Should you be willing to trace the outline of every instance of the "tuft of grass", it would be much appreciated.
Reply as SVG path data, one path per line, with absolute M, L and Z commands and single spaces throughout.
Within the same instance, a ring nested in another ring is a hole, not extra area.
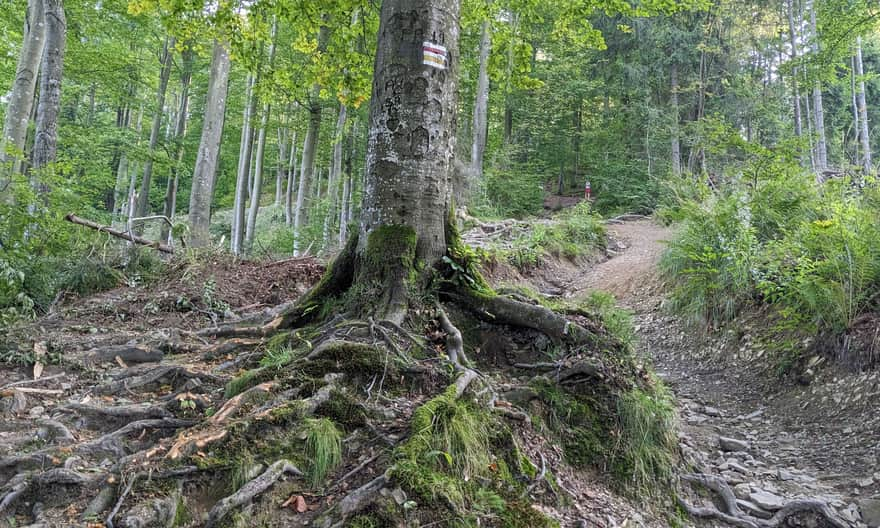
M 254 469 L 256 462 L 251 452 L 247 450 L 243 450 L 237 457 L 234 465 L 231 470 L 229 481 L 229 491 L 234 493 L 253 478 Z
M 490 458 L 489 425 L 492 421 L 485 411 L 474 408 L 472 404 L 458 399 L 453 386 L 443 393 L 425 403 L 413 413 L 410 440 L 395 450 L 396 463 L 394 469 L 395 477 L 409 489 L 429 502 L 441 500 L 455 509 L 465 504 L 467 493 L 465 485 L 470 479 L 485 475 L 491 462 Z
M 591 292 L 582 303 L 590 311 L 596 313 L 607 331 L 622 344 L 625 349 L 630 350 L 635 345 L 636 335 L 631 312 L 618 306 L 613 295 L 603 291 L 596 290 Z
M 308 478 L 313 488 L 321 485 L 328 474 L 340 464 L 342 456 L 342 448 L 341 444 L 342 436 L 341 432 L 332 421 L 326 418 L 309 419 L 304 422 L 306 433 L 306 440 L 305 445 L 306 453 L 309 458 L 309 465 Z
M 620 431 L 619 442 L 614 452 L 613 467 L 621 479 L 631 484 L 633 489 L 642 494 L 649 495 L 656 494 L 658 489 L 664 488 L 658 485 L 667 482 L 672 475 L 673 456 L 675 444 L 674 429 L 674 413 L 671 395 L 658 381 L 653 394 L 637 389 L 633 389 L 621 395 L 617 403 L 617 409 Z
M 227 399 L 233 397 L 258 384 L 259 383 L 264 372 L 264 369 L 253 369 L 247 371 L 227 382 L 224 392 L 224 397 Z
M 292 362 L 297 356 L 297 350 L 288 346 L 284 346 L 279 348 L 272 347 L 268 347 L 264 355 L 260 360 L 260 366 L 264 368 L 271 368 L 276 369 L 284 366 Z

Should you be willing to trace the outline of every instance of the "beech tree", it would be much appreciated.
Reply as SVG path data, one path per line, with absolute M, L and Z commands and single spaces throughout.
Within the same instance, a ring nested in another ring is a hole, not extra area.
M 62 0 L 43 0 L 44 19 L 46 24 L 46 41 L 41 64 L 39 103 L 37 109 L 33 157 L 34 168 L 40 169 L 55 161 L 57 156 L 58 117 L 61 101 L 61 85 L 63 77 L 64 56 L 66 47 L 67 28 L 65 14 Z
M 10 171 L 14 174 L 20 172 L 25 147 L 27 131 L 31 116 L 37 78 L 45 41 L 46 26 L 44 21 L 42 0 L 29 0 L 23 35 L 23 43 L 19 57 L 8 105 L 6 111 L 2 136 L 0 140 L 0 163 L 8 164 L 8 167 L 0 167 L 0 194 L 6 190 L 4 171 Z
M 227 86 L 230 66 L 229 53 L 224 42 L 214 40 L 213 51 L 202 133 L 194 170 L 190 197 L 189 214 L 190 231 L 189 245 L 193 247 L 201 247 L 210 244 L 209 231 L 213 193 L 223 127 L 227 93 Z

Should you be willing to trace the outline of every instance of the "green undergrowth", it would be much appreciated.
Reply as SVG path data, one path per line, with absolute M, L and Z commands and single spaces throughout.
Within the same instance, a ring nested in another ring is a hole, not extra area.
M 670 479 L 674 462 L 675 439 L 674 434 L 674 406 L 669 392 L 657 381 L 643 388 L 635 387 L 623 390 L 601 390 L 588 393 L 572 391 L 545 377 L 536 377 L 530 384 L 544 406 L 537 422 L 544 424 L 549 432 L 560 441 L 566 461 L 574 467 L 599 469 L 610 472 L 619 489 L 633 496 L 656 497 Z
M 715 330 L 743 314 L 754 312 L 771 312 L 772 328 L 765 329 L 771 334 L 792 335 L 819 335 L 833 355 L 842 355 L 851 342 L 843 337 L 856 332 L 860 321 L 880 311 L 880 298 L 874 294 L 880 286 L 880 247 L 876 243 L 880 235 L 880 191 L 874 182 L 861 189 L 847 179 L 816 183 L 812 175 L 801 172 L 794 161 L 789 164 L 772 157 L 772 162 L 755 169 L 755 178 L 748 182 L 733 180 L 716 192 L 684 201 L 676 206 L 675 217 L 682 221 L 661 262 L 661 268 L 670 287 L 670 308 L 700 330 Z M 783 347 L 773 356 L 781 362 L 792 363 L 791 351 Z M 852 362 L 862 367 L 873 361 L 872 357 L 853 357 Z
M 604 248 L 606 243 L 606 231 L 601 217 L 593 211 L 588 202 L 583 202 L 558 214 L 548 223 L 536 222 L 522 235 L 512 241 L 510 247 L 498 248 L 490 251 L 490 255 L 507 262 L 519 269 L 530 269 L 538 266 L 549 256 L 560 258 L 573 259 L 590 255 L 598 249 Z

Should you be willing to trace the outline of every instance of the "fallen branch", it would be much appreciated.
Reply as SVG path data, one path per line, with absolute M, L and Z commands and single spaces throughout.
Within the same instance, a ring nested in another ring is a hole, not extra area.
M 65 218 L 69 222 L 96 230 L 100 232 L 104 232 L 112 236 L 126 240 L 141 245 L 146 246 L 167 254 L 174 254 L 173 248 L 160 242 L 151 240 L 129 233 L 118 230 L 109 226 L 103 225 L 78 217 L 72 213 L 65 216 Z

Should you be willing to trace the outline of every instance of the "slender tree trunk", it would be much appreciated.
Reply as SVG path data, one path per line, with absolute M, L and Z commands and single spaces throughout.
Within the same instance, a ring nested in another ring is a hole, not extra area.
M 473 115 L 473 138 L 471 152 L 471 173 L 473 177 L 480 179 L 483 173 L 483 160 L 487 141 L 489 84 L 488 71 L 488 61 L 491 45 L 491 28 L 489 20 L 482 23 L 479 57 L 479 69 Z
M 176 157 L 171 176 L 168 180 L 165 197 L 163 213 L 167 218 L 172 219 L 176 211 L 176 206 L 179 177 L 181 171 L 185 149 L 184 142 L 187 130 L 187 123 L 189 100 L 189 92 L 192 76 L 194 52 L 188 48 L 181 53 L 182 67 L 180 81 L 180 94 L 175 131 L 176 151 Z M 170 244 L 170 230 L 167 224 L 162 223 L 161 239 Z
M 278 159 L 276 165 L 275 198 L 274 203 L 274 207 L 280 207 L 282 203 L 283 192 L 284 192 L 283 186 L 285 179 L 285 165 L 287 158 L 287 130 L 279 125 L 277 130 L 278 154 Z
M 62 0 L 43 0 L 44 16 L 46 27 L 46 41 L 41 64 L 40 87 L 40 95 L 37 110 L 33 160 L 33 167 L 39 170 L 54 162 L 57 156 L 57 123 L 61 98 L 61 85 L 63 77 L 63 64 L 66 45 L 66 20 Z M 40 187 L 43 192 L 48 190 L 44 182 Z
M 129 181 L 127 189 L 127 200 L 124 212 L 124 216 L 126 220 L 128 230 L 132 231 L 132 219 L 135 217 L 137 192 L 137 176 L 139 172 L 139 168 L 137 163 L 133 163 L 129 171 Z M 139 107 L 136 123 L 136 131 L 137 135 L 136 146 L 140 148 L 143 123 L 143 103 Z
M 250 169 L 251 122 L 255 108 L 254 86 L 255 80 L 254 75 L 248 74 L 246 84 L 246 93 L 240 144 L 232 218 L 230 242 L 232 253 L 238 256 L 241 252 L 244 235 L 244 218 L 247 196 L 248 173 Z
M 156 95 L 156 102 L 150 134 L 148 149 L 148 155 L 144 165 L 144 170 L 136 212 L 136 216 L 142 217 L 147 215 L 149 211 L 149 198 L 152 175 L 153 161 L 158 142 L 163 116 L 168 83 L 170 77 L 172 49 L 175 45 L 175 38 L 166 38 L 163 48 L 160 62 L 161 66 L 159 84 Z M 139 228 L 138 233 L 143 230 Z
M 803 133 L 800 99 L 798 84 L 798 66 L 792 68 L 792 75 L 791 79 L 795 133 L 799 138 Z M 798 58 L 797 45 L 797 35 L 795 30 L 794 13 L 794 4 L 795 0 L 789 0 L 787 6 L 787 10 L 789 30 L 789 36 L 791 48 L 791 59 L 793 63 L 797 63 Z
M 680 176 L 682 171 L 681 166 L 681 156 L 679 132 L 679 121 L 680 119 L 678 93 L 679 89 L 678 78 L 678 64 L 672 63 L 670 71 L 670 104 L 672 111 L 671 148 L 671 161 L 672 171 L 675 176 Z
M 451 188 L 450 168 L 455 148 L 456 81 L 458 73 L 459 0 L 385 0 L 382 4 L 370 112 L 370 125 L 367 153 L 367 171 L 358 245 L 359 263 L 357 283 L 383 283 L 382 298 L 371 300 L 373 310 L 381 317 L 400 322 L 407 308 L 407 285 L 416 261 L 429 270 L 446 253 L 447 243 L 445 231 Z M 422 47 L 425 42 L 443 58 L 442 69 L 422 61 Z
M 339 230 L 338 243 L 339 247 L 343 247 L 348 237 L 348 224 L 351 220 L 350 215 L 350 207 L 352 184 L 353 164 L 356 128 L 357 122 L 355 119 L 347 137 L 347 146 L 345 150 L 343 186 L 339 211 Z
M 807 133 L 809 141 L 810 161 L 811 168 L 814 172 L 818 172 L 818 166 L 816 154 L 816 149 L 814 143 L 814 138 L 812 122 L 812 115 L 810 103 L 810 93 L 804 93 L 804 103 L 807 125 Z M 804 75 L 806 78 L 806 73 L 804 70 Z
M 293 218 L 294 242 L 294 255 L 299 256 L 300 245 L 299 240 L 305 221 L 305 202 L 310 190 L 311 183 L 314 173 L 314 163 L 321 121 L 321 108 L 319 99 L 320 87 L 316 85 L 312 90 L 309 107 L 309 122 L 303 146 L 301 164 L 296 201 Z
M 250 250 L 252 246 L 255 234 L 257 218 L 260 206 L 260 201 L 262 186 L 263 166 L 266 138 L 266 134 L 271 108 L 268 104 L 263 108 L 258 137 L 254 164 L 253 187 L 251 193 L 251 197 L 250 208 L 248 212 L 245 237 L 245 249 Z
M 853 150 L 852 164 L 858 164 L 862 161 L 859 155 L 859 138 L 860 134 L 859 115 L 857 100 L 856 85 L 856 73 L 855 56 L 850 56 L 850 68 L 851 108 L 853 119 L 853 136 L 852 140 Z M 843 135 L 844 147 L 849 132 L 844 131 Z
M 860 137 L 862 149 L 862 163 L 865 176 L 871 174 L 873 166 L 869 132 L 864 75 L 864 71 L 862 55 L 861 36 L 857 37 L 856 56 L 856 72 L 858 76 L 858 92 L 857 97 L 860 126 Z
M 293 217 L 293 191 L 296 181 L 297 145 L 297 132 L 293 131 L 292 138 L 290 145 L 290 155 L 287 167 L 287 182 L 285 200 L 285 222 L 288 226 L 292 225 Z
M 813 109 L 815 126 L 817 138 L 816 151 L 817 171 L 818 169 L 820 179 L 824 178 L 823 172 L 828 168 L 826 132 L 825 131 L 823 103 L 821 85 L 819 81 L 816 81 L 813 91 Z M 811 24 L 813 43 L 812 45 L 814 54 L 819 54 L 819 37 L 817 29 L 815 4 L 810 10 Z
M 22 47 L 16 68 L 16 72 L 8 102 L 2 134 L 0 138 L 0 195 L 4 200 L 11 201 L 12 194 L 8 188 L 8 176 L 12 174 L 21 174 L 22 160 L 28 158 L 25 154 L 28 126 L 32 114 L 36 84 L 45 41 L 46 28 L 42 0 L 29 0 L 24 26 Z
M 301 230 L 305 220 L 304 201 L 308 192 L 314 169 L 315 158 L 321 122 L 320 85 L 315 83 L 312 87 L 309 99 L 309 122 L 303 145 L 299 184 L 293 221 L 294 241 L 294 255 L 299 256 Z M 326 50 L 329 33 L 329 28 L 322 25 L 319 30 L 318 41 L 318 51 Z
M 214 185 L 224 121 L 227 93 L 227 88 L 230 65 L 229 55 L 225 44 L 215 40 L 206 102 L 203 129 L 195 165 L 190 197 L 189 216 L 190 230 L 189 243 L 190 247 L 202 247 L 210 243 L 209 229 Z
M 325 250 L 329 244 L 331 227 L 336 217 L 336 211 L 338 195 L 338 185 L 342 174 L 343 150 L 345 135 L 345 128 L 347 117 L 347 109 L 344 104 L 340 104 L 336 126 L 336 131 L 333 146 L 333 152 L 328 180 L 328 196 L 330 199 L 327 213 L 325 216 L 323 228 L 323 246 Z

